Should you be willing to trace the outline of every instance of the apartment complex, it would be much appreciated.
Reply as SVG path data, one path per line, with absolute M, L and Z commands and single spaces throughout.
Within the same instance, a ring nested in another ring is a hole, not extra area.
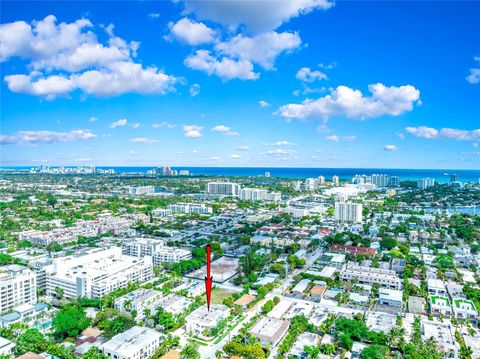
M 340 275 L 340 279 L 344 281 L 350 281 L 355 280 L 357 283 L 370 285 L 377 284 L 384 288 L 389 288 L 398 290 L 402 288 L 402 281 L 397 275 L 395 271 L 389 269 L 375 268 L 362 267 L 357 265 L 347 264 L 343 270 Z
M 36 286 L 36 274 L 31 270 L 23 266 L 17 265 L 10 265 L 2 268 L 0 275 L 0 313 L 4 313 L 20 305 L 25 304 L 35 305 L 37 301 Z
M 363 215 L 362 213 L 363 209 L 363 205 L 359 203 L 345 202 L 335 202 L 335 219 L 342 222 L 355 222 L 359 223 L 362 222 Z
M 158 267 L 162 263 L 168 262 L 171 263 L 175 263 L 179 262 L 183 260 L 188 260 L 192 258 L 192 254 L 190 250 L 180 248 L 170 247 L 165 246 L 160 248 L 154 253 L 153 258 L 153 264 Z
M 212 207 L 209 207 L 204 204 L 192 203 L 177 203 L 175 204 L 171 204 L 167 206 L 167 209 L 173 213 L 177 212 L 181 213 L 185 213 L 189 214 L 193 213 L 204 214 L 209 214 L 213 213 Z
M 206 186 L 206 191 L 208 194 L 221 195 L 238 196 L 240 191 L 240 185 L 236 183 L 228 182 L 209 182 Z
M 134 187 L 132 186 L 127 188 L 127 193 L 134 196 L 143 195 L 156 192 L 155 191 L 155 187 L 153 186 L 140 186 Z
M 130 256 L 138 257 L 151 256 L 155 253 L 161 248 L 165 246 L 165 242 L 162 240 L 150 238 L 136 238 L 134 239 L 129 239 L 128 241 L 124 241 L 122 245 L 122 254 Z
M 120 247 L 113 247 L 106 249 L 102 249 L 96 248 L 82 251 L 66 257 L 55 259 L 51 265 L 46 268 L 46 277 L 47 283 L 46 288 L 47 294 L 56 296 L 60 290 L 63 297 L 70 298 L 80 297 L 95 298 L 99 298 L 116 289 L 126 287 L 129 283 L 142 282 L 146 281 L 152 278 L 153 274 L 153 268 L 152 259 L 149 255 L 142 258 L 124 255 Z

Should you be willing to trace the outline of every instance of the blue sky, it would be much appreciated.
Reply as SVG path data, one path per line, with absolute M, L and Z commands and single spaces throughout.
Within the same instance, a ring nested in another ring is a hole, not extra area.
M 2 1 L 1 8 L 0 47 L 1 74 L 1 162 L 2 166 L 25 165 L 125 165 L 321 167 L 364 167 L 480 169 L 480 2 L 330 2 L 326 0 L 201 2 L 188 0 L 173 2 L 128 1 L 112 2 L 42 2 Z

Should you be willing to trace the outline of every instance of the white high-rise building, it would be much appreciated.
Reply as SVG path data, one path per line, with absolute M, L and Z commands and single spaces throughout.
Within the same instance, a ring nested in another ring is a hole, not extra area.
M 238 196 L 240 191 L 240 185 L 236 183 L 228 182 L 208 182 L 206 188 L 206 192 L 210 194 L 221 195 L 223 195 Z
M 267 190 L 254 188 L 242 188 L 239 193 L 239 196 L 240 200 L 249 201 L 262 201 L 266 200 L 267 192 Z
M 376 187 L 382 187 L 380 188 L 386 187 L 388 186 L 390 182 L 389 180 L 389 176 L 385 174 L 372 174 L 371 177 L 371 183 L 376 185 Z
M 338 176 L 336 175 L 335 174 L 332 178 L 332 184 L 335 186 L 339 186 L 340 182 L 340 180 Z
M 36 273 L 26 267 L 18 265 L 8 265 L 10 266 L 3 267 L 0 276 L 0 313 L 4 313 L 17 306 L 24 304 L 34 305 L 37 303 L 36 280 Z
M 390 179 L 390 186 L 394 187 L 398 187 L 400 184 L 400 180 L 398 176 L 392 176 Z
M 435 180 L 434 178 L 430 178 L 426 177 L 428 178 L 421 179 L 417 181 L 417 188 L 424 189 L 428 188 L 429 187 L 433 187 L 435 184 Z
M 142 258 L 123 255 L 121 247 L 112 247 L 107 249 L 95 248 L 81 251 L 69 256 L 54 259 L 52 264 L 45 269 L 47 286 L 46 291 L 48 295 L 57 296 L 60 292 L 63 297 L 68 298 L 84 297 L 91 298 L 100 298 L 114 290 L 125 287 L 130 283 L 143 282 L 151 279 L 153 275 L 153 270 L 152 257 L 146 256 Z
M 268 178 L 270 178 L 271 175 L 269 171 L 266 171 L 265 173 L 265 177 Z
M 312 191 L 316 190 L 318 186 L 318 180 L 314 178 L 306 178 L 304 186 L 305 186 L 305 190 Z
M 318 181 L 318 185 L 321 186 L 325 185 L 325 177 L 323 176 L 318 176 L 317 181 Z
M 339 221 L 346 222 L 358 222 L 358 223 L 362 222 L 363 216 L 362 212 L 363 208 L 363 204 L 348 202 L 335 202 L 335 219 Z

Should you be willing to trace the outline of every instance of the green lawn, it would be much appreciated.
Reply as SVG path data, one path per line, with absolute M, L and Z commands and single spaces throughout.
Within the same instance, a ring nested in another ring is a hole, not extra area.
M 212 289 L 211 298 L 211 303 L 214 304 L 223 304 L 223 300 L 228 297 L 232 295 L 233 293 L 234 292 L 230 291 L 220 288 L 214 288 Z

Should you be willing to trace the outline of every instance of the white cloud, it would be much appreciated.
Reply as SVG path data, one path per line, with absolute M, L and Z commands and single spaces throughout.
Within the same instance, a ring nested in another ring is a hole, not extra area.
M 178 127 L 176 125 L 172 124 L 169 123 L 164 121 L 165 122 L 157 123 L 152 124 L 152 127 L 155 128 L 160 128 L 165 127 L 170 129 Z
M 301 39 L 297 33 L 292 33 L 288 32 L 278 33 L 273 31 L 264 33 L 251 37 L 245 36 L 241 34 L 232 38 L 227 41 L 216 44 L 215 48 L 221 55 L 225 55 L 231 58 L 246 61 L 257 64 L 268 70 L 274 70 L 275 59 L 283 52 L 289 52 L 301 46 Z
M 98 118 L 93 116 L 91 117 L 90 117 L 89 121 L 92 122 L 97 122 L 98 120 Z
M 405 140 L 405 134 L 400 132 L 397 132 L 396 134 L 398 138 L 403 140 L 404 138 Z
M 337 142 L 343 141 L 344 142 L 352 142 L 356 140 L 356 136 L 352 136 L 352 135 L 347 136 L 329 135 L 331 136 L 326 136 L 325 139 L 330 141 Z
M 185 137 L 193 138 L 197 138 L 202 136 L 202 132 L 203 128 L 202 126 L 194 125 L 184 125 L 183 128 L 183 130 Z
M 248 80 L 255 80 L 259 78 L 259 74 L 254 72 L 253 71 L 253 65 L 251 62 L 243 60 L 235 60 L 225 57 L 218 59 L 210 54 L 210 51 L 206 50 L 197 50 L 194 55 L 191 55 L 186 58 L 184 62 L 187 67 L 191 69 L 203 71 L 209 75 L 214 75 L 219 77 L 225 81 L 228 81 L 233 79 Z
M 327 75 L 317 70 L 312 71 L 309 67 L 302 67 L 296 74 L 296 78 L 299 80 L 306 82 L 313 82 L 317 80 L 328 79 Z
M 240 155 L 236 154 L 232 154 L 230 157 L 233 159 L 239 159 L 242 157 Z
M 51 99 L 60 96 L 65 96 L 76 90 L 80 90 L 87 94 L 98 96 L 112 96 L 130 92 L 146 94 L 164 94 L 173 90 L 173 85 L 180 80 L 154 67 L 147 67 L 135 62 L 139 43 L 135 41 L 128 42 L 113 34 L 113 25 L 103 27 L 108 36 L 106 42 L 101 44 L 93 30 L 93 24 L 88 19 L 80 19 L 70 23 L 57 23 L 55 16 L 51 15 L 30 24 L 20 21 L 0 25 L 0 61 L 5 61 L 13 57 L 20 57 L 28 61 L 27 69 L 32 71 L 28 74 L 13 74 L 4 77 L 9 89 L 13 92 L 35 95 Z
M 185 0 L 185 13 L 194 13 L 198 18 L 217 22 L 231 29 L 235 29 L 242 25 L 246 26 L 247 31 L 252 32 L 263 32 L 272 30 L 280 26 L 282 23 L 287 22 L 292 18 L 308 13 L 316 9 L 326 10 L 334 6 L 334 3 L 326 0 L 314 0 L 248 1 L 223 1 L 207 0 L 203 1 L 191 0 Z
M 414 136 L 427 139 L 443 139 L 465 141 L 473 141 L 480 140 L 480 129 L 470 130 L 466 130 L 447 128 L 437 129 L 425 126 L 420 126 L 418 127 L 406 127 L 406 132 Z
M 258 104 L 261 105 L 259 106 L 263 108 L 270 107 L 271 105 L 270 103 L 264 100 L 260 100 L 259 102 L 258 100 Z
M 480 82 L 480 68 L 471 68 L 470 71 L 469 75 L 466 78 L 467 82 L 471 83 L 472 84 L 476 84 Z
M 237 146 L 237 151 L 250 151 L 250 147 L 248 146 L 239 146 L 238 148 Z
M 181 42 L 194 46 L 211 43 L 215 42 L 216 35 L 215 31 L 203 23 L 194 21 L 187 18 L 181 18 L 177 23 L 170 22 L 169 25 L 170 30 L 170 34 L 167 38 L 167 40 L 172 37 L 176 39 Z
M 192 84 L 189 89 L 189 92 L 192 97 L 193 97 L 197 96 L 200 92 L 200 85 L 198 84 Z
M 151 18 L 155 19 L 160 17 L 160 14 L 158 13 L 150 13 L 147 15 Z
M 467 82 L 471 83 L 472 84 L 476 84 L 480 83 L 480 67 L 474 67 L 476 68 L 471 68 L 469 71 L 469 75 L 465 78 Z M 474 57 L 474 59 L 480 66 L 480 56 L 478 57 Z
M 0 136 L 0 144 L 7 145 L 5 144 L 26 143 L 45 143 L 68 142 L 78 140 L 87 140 L 97 137 L 94 133 L 89 130 L 77 129 L 79 130 L 73 130 L 69 132 L 59 132 L 43 130 L 44 131 L 19 131 L 12 135 L 4 135 Z
M 210 157 L 211 160 L 216 161 L 220 161 L 221 159 L 221 157 L 217 156 L 214 156 Z
M 391 144 L 387 145 L 385 145 L 383 149 L 386 151 L 391 151 L 389 152 L 396 151 L 398 150 L 398 147 L 395 145 Z
M 132 128 L 136 129 L 140 127 L 140 123 L 135 123 L 131 125 L 132 127 Z
M 300 104 L 288 104 L 280 107 L 277 113 L 288 119 L 321 119 L 326 120 L 333 116 L 343 116 L 354 119 L 363 119 L 389 115 L 396 116 L 413 109 L 413 105 L 419 100 L 420 91 L 411 85 L 407 85 L 398 87 L 393 86 L 388 87 L 380 83 L 369 85 L 369 90 L 373 95 L 369 97 L 365 96 L 360 91 L 344 86 L 339 86 L 328 95 L 319 98 L 315 100 L 311 99 L 307 99 Z
M 278 146 L 276 147 L 285 146 L 297 146 L 297 144 L 295 143 L 284 140 L 280 140 L 270 144 L 268 145 L 273 146 Z
M 229 136 L 235 136 L 239 135 L 239 132 L 234 131 L 233 132 L 229 126 L 221 125 L 217 125 L 210 129 L 214 132 L 222 133 Z
M 127 119 L 120 119 L 117 121 L 113 122 L 110 126 L 110 128 L 122 127 L 123 126 L 127 125 L 128 121 Z
M 137 143 L 147 144 L 158 143 L 159 141 L 157 140 L 144 137 L 136 137 L 131 139 L 130 138 L 130 142 Z
M 294 155 L 296 152 L 292 150 L 286 149 L 274 149 L 276 150 L 271 150 L 266 152 L 267 155 L 272 156 L 279 156 Z

